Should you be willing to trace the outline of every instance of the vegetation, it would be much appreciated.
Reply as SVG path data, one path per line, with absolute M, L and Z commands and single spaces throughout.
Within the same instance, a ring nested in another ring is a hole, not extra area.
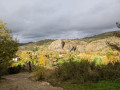
M 66 89 L 73 89 L 77 90 L 82 89 L 96 89 L 97 86 L 99 90 L 99 88 L 102 89 L 106 89 L 103 83 L 110 85 L 113 84 L 114 86 L 108 87 L 106 88 L 109 89 L 115 89 L 115 86 L 119 87 L 118 85 L 120 76 L 120 71 L 119 73 L 120 67 L 120 56 L 119 58 L 120 53 L 119 49 L 111 49 L 109 48 L 104 51 L 102 49 L 98 51 L 94 51 L 90 50 L 83 52 L 79 52 L 77 51 L 73 52 L 69 52 L 64 50 L 66 47 L 66 50 L 70 48 L 75 41 L 77 45 L 81 43 L 77 41 L 86 41 L 86 42 L 82 42 L 83 44 L 87 42 L 87 43 L 97 40 L 111 37 L 115 35 L 114 33 L 116 33 L 117 37 L 119 36 L 118 33 L 119 31 L 112 32 L 100 34 L 101 35 L 96 35 L 92 37 L 74 40 L 64 40 L 69 43 L 71 45 L 67 44 L 67 46 L 61 51 L 53 51 L 48 49 L 49 45 L 55 40 L 43 40 L 38 42 L 32 43 L 27 44 L 19 47 L 19 51 L 17 51 L 17 40 L 13 40 L 12 36 L 10 31 L 5 28 L 5 24 L 2 22 L 0 25 L 0 30 L 1 46 L 0 50 L 1 54 L 0 59 L 0 68 L 1 72 L 9 67 L 8 72 L 11 74 L 19 72 L 21 70 L 28 70 L 28 62 L 31 61 L 32 71 L 33 71 L 35 80 L 45 80 L 49 82 L 54 85 L 59 85 Z M 16 61 L 11 61 L 14 56 L 18 57 L 20 59 Z M 108 46 L 112 47 L 111 43 L 107 43 Z M 57 47 L 58 45 L 55 47 L 57 48 L 61 48 L 61 46 Z M 116 82 L 111 82 L 113 80 Z M 9 46 L 11 47 L 9 49 L 8 45 Z M 96 42 L 92 43 L 95 44 Z M 99 87 L 102 86 L 103 88 Z M 74 46 L 77 47 L 77 46 L 78 45 Z
M 37 66 L 35 70 L 34 68 L 34 74 L 35 80 L 45 80 L 46 78 L 46 69 L 43 67 L 38 66 L 38 68 Z
M 60 52 L 51 52 L 53 51 L 45 52 L 35 52 L 38 56 L 37 63 L 36 61 L 36 66 L 39 67 L 34 73 L 36 81 L 37 80 L 45 80 L 49 82 L 54 85 L 59 85 L 66 89 L 67 89 L 70 87 L 71 89 L 75 87 L 73 86 L 76 86 L 76 90 L 87 88 L 94 89 L 98 87 L 99 89 L 101 84 L 103 87 L 102 89 L 106 88 L 109 89 L 109 88 L 114 89 L 118 84 L 118 82 L 112 82 L 112 80 L 118 80 L 120 77 L 119 68 L 120 70 L 120 60 L 119 56 L 120 52 L 118 51 L 109 50 L 105 52 L 101 51 L 99 51 L 93 52 L 89 51 L 85 53 L 69 52 L 63 51 L 59 53 Z M 104 82 L 109 85 L 114 85 L 110 87 L 104 87 Z M 46 64 L 42 64 L 42 60 L 44 62 L 45 60 Z M 59 55 L 63 55 L 62 57 Z M 49 67 L 47 66 L 51 66 L 51 68 Z M 62 84 L 63 83 L 65 84 Z M 87 84 L 88 83 L 90 84 Z
M 120 31 L 115 31 L 111 32 L 103 33 L 102 34 L 91 36 L 93 37 L 86 37 L 81 40 L 83 40 L 87 42 L 91 42 L 97 40 L 108 38 L 112 37 L 113 35 L 114 37 L 114 33 L 120 33 Z
M 70 62 L 70 60 L 76 62 L 81 62 L 82 60 L 85 61 L 94 62 L 96 66 L 97 65 L 107 65 L 109 63 L 113 63 L 113 64 L 118 61 L 119 61 L 120 57 L 119 56 L 120 52 L 111 50 L 105 52 L 101 51 L 99 51 L 93 52 L 89 51 L 85 53 L 69 52 L 64 51 L 60 52 L 46 51 L 41 51 L 43 52 L 37 51 L 36 52 L 30 51 L 20 51 L 20 49 L 17 53 L 17 56 L 20 57 L 20 61 L 19 59 L 16 63 L 15 61 L 12 65 L 14 66 L 17 65 L 26 65 L 26 62 L 27 64 L 30 60 L 32 64 L 36 66 L 37 65 L 41 65 L 47 67 L 51 67 L 52 69 L 52 67 L 61 65 L 65 62 Z
M 15 41 L 12 36 L 12 31 L 10 30 L 5 27 L 6 23 L 4 23 L 1 19 L 0 21 L 0 76 L 5 73 L 7 68 L 9 68 L 10 65 L 12 61 L 11 61 L 14 56 L 15 58 L 15 55 L 18 49 L 18 42 L 15 38 Z
M 119 71 L 120 67 L 120 63 L 118 62 L 117 62 L 114 64 L 110 63 L 106 65 L 98 65 L 96 66 L 94 62 L 91 63 L 87 61 L 83 61 L 79 62 L 69 61 L 71 62 L 66 62 L 61 65 L 63 66 L 60 66 L 53 70 L 49 70 L 43 67 L 38 67 L 41 69 L 36 70 L 34 74 L 36 80 L 45 80 L 49 82 L 53 85 L 58 85 L 62 87 L 66 90 L 81 90 L 79 89 L 86 90 L 93 90 L 100 89 L 104 90 L 108 89 L 112 89 L 117 90 L 115 89 L 120 88 L 119 84 L 120 82 L 120 73 Z
M 107 65 L 100 65 L 96 66 L 93 61 L 93 63 L 91 63 L 87 62 L 89 61 L 82 61 L 80 62 L 74 62 L 64 63 L 62 66 L 62 67 L 57 68 L 55 75 L 56 75 L 56 79 L 60 80 L 61 81 L 65 81 L 69 80 L 73 82 L 74 82 L 74 81 L 79 83 L 92 82 L 96 82 L 100 80 L 113 80 L 119 78 L 120 78 L 120 74 L 119 71 L 120 67 L 120 63 L 116 62 L 114 65 L 111 63 L 110 63 Z
M 27 50 L 38 51 L 38 49 L 43 49 L 44 50 L 47 46 L 48 48 L 48 44 L 49 45 L 55 40 L 47 39 L 46 40 L 42 40 L 37 42 L 31 42 L 27 43 L 23 44 L 25 43 L 21 44 L 20 45 L 19 50 Z
M 119 90 L 120 87 L 119 82 L 120 84 L 119 78 L 118 80 L 112 81 L 100 81 L 96 83 L 92 83 L 78 84 L 72 84 L 68 82 L 64 83 L 60 83 L 62 84 L 60 86 L 64 88 L 64 90 Z

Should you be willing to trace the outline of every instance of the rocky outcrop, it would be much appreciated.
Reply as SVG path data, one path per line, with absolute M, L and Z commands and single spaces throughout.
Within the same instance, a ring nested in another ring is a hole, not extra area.
M 76 49 L 76 46 L 71 44 L 67 44 L 64 46 L 64 50 L 67 51 L 72 52 L 73 50 L 73 53 Z
M 120 38 L 114 37 L 109 37 L 111 38 L 107 38 L 93 41 L 89 43 L 85 42 L 86 41 L 74 40 L 60 40 L 62 39 L 58 40 L 57 40 L 53 42 L 52 43 L 49 47 L 49 49 L 57 51 L 67 51 L 72 52 L 76 51 L 80 52 L 91 51 L 106 50 L 108 49 L 108 46 L 106 42 L 110 42 L 111 43 L 116 44 L 116 43 L 120 45 Z
M 52 43 L 49 47 L 49 49 L 57 51 L 66 51 L 73 52 L 77 50 L 80 52 L 83 52 L 85 47 L 87 43 L 88 42 L 82 41 L 78 41 L 80 42 L 73 40 L 63 40 L 59 39 L 61 40 L 57 40 L 53 42 Z
M 103 40 L 99 40 L 91 42 L 86 46 L 85 50 L 88 51 L 95 51 L 105 49 L 103 48 L 107 47 L 106 40 L 104 38 Z
M 85 52 L 86 50 L 85 49 L 87 45 L 87 42 L 83 41 L 80 41 L 78 45 L 77 46 L 77 51 L 80 52 Z
M 61 40 L 57 40 L 51 43 L 51 46 L 50 44 L 49 49 L 57 51 L 67 51 L 71 52 L 76 50 L 75 42 L 67 40 L 63 40 L 59 39 Z
M 48 48 L 52 50 L 63 50 L 63 48 L 65 44 L 66 43 L 62 40 L 60 39 L 58 40 L 57 40 L 51 43 L 51 44 Z
M 63 49 L 66 51 L 73 52 L 76 50 L 76 42 L 72 40 L 63 40 L 65 41 L 65 45 Z
M 86 51 L 94 51 L 103 50 L 107 50 L 107 48 L 110 48 L 107 44 L 106 42 L 113 43 L 111 44 L 116 44 L 120 45 L 120 38 L 114 37 L 109 37 L 111 38 L 102 39 L 90 42 L 86 47 L 86 49 L 85 47 Z

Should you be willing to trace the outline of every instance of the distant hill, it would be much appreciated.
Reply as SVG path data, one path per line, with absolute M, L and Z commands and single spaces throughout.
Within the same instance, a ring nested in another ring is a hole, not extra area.
M 35 43 L 33 42 L 29 42 L 27 43 L 19 43 L 19 46 L 23 46 L 31 43 Z
M 105 49 L 109 47 L 106 45 L 106 41 L 112 42 L 113 43 L 115 42 L 120 43 L 120 39 L 114 36 L 114 33 L 120 33 L 120 31 L 111 31 L 113 32 L 108 32 L 92 36 L 93 37 L 87 37 L 80 39 L 66 39 L 54 40 L 48 39 L 46 40 L 42 40 L 37 42 L 26 44 L 22 46 L 21 45 L 19 49 L 24 50 L 33 50 L 37 48 L 39 48 L 39 50 L 46 50 L 61 51 L 77 51 L 81 52 L 90 51 L 103 50 L 107 50 Z

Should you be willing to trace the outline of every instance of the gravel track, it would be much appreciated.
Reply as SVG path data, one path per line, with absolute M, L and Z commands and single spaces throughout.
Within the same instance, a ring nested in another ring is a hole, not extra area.
M 33 81 L 28 78 L 33 75 L 31 74 L 33 73 L 18 73 L 20 74 L 16 74 L 10 75 L 2 76 L 3 79 L 0 80 L 0 90 L 64 90 L 62 88 L 58 87 L 54 87 L 52 86 L 47 82 Z

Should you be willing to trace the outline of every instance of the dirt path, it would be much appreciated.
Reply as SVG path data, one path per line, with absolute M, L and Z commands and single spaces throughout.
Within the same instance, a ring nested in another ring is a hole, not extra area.
M 29 79 L 28 78 L 33 74 L 31 73 L 18 73 L 20 74 L 9 75 L 1 77 L 5 79 L 0 80 L 0 90 L 64 90 L 62 88 L 56 87 L 51 86 L 49 83 L 45 82 L 33 81 Z

